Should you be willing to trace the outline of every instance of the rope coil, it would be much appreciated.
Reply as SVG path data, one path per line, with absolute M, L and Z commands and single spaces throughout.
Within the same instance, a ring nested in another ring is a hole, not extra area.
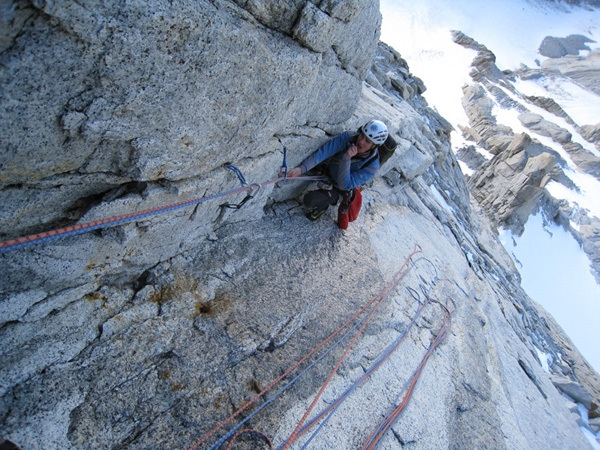
M 286 442 L 277 449 L 287 449 L 314 425 L 325 418 L 323 422 L 308 440 L 303 444 L 302 449 L 307 448 L 310 443 L 318 434 L 344 401 L 393 354 L 406 338 L 411 328 L 415 325 L 418 318 L 427 306 L 434 303 L 439 304 L 445 311 L 444 321 L 440 329 L 410 380 L 409 386 L 401 403 L 390 412 L 386 418 L 368 439 L 363 448 L 373 450 L 381 439 L 408 405 L 417 382 L 426 364 L 433 352 L 441 343 L 449 332 L 451 324 L 451 317 L 456 307 L 454 301 L 448 298 L 445 304 L 433 299 L 426 293 L 424 302 L 417 299 L 420 305 L 407 328 L 366 371 L 364 375 L 327 408 L 318 414 L 309 422 L 303 425 L 314 406 L 322 394 L 346 355 L 341 356 L 339 363 L 335 367 L 299 423 Z M 420 286 L 424 293 L 426 288 Z
M 434 351 L 441 343 L 450 332 L 452 315 L 456 309 L 456 305 L 453 299 L 448 297 L 445 304 L 434 300 L 434 301 L 442 306 L 445 310 L 445 317 L 442 325 L 421 361 L 419 365 L 411 377 L 408 384 L 408 388 L 401 402 L 395 407 L 393 407 L 391 411 L 381 423 L 377 429 L 371 434 L 362 448 L 362 450 L 374 450 L 387 431 L 391 428 L 408 405 L 420 376 L 424 368 Z

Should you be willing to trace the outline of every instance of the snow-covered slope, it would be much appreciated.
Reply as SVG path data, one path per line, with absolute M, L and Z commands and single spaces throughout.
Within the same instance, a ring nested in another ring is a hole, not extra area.
M 451 30 L 459 30 L 487 48 L 496 56 L 496 66 L 503 71 L 519 71 L 524 65 L 537 71 L 547 59 L 537 51 L 546 36 L 561 37 L 577 34 L 591 40 L 579 54 L 584 57 L 600 47 L 600 12 L 589 7 L 574 8 L 561 3 L 518 0 L 499 2 L 468 0 L 449 2 L 438 0 L 421 0 L 415 5 L 395 0 L 381 0 L 383 18 L 382 40 L 398 50 L 407 61 L 413 73 L 422 78 L 428 90 L 424 95 L 430 104 L 452 123 L 457 131 L 451 134 L 454 150 L 475 143 L 466 140 L 459 131 L 470 124 L 462 104 L 463 85 L 473 82 L 470 73 L 476 52 L 453 43 Z M 502 240 L 519 265 L 524 285 L 531 296 L 552 313 L 596 370 L 600 370 L 600 349 L 594 344 L 600 337 L 597 326 L 600 316 L 600 290 L 591 271 L 580 261 L 590 261 L 572 236 L 557 228 L 550 234 L 547 229 L 555 227 L 537 218 L 528 222 L 522 236 L 513 236 L 506 230 Z M 580 144 L 590 155 L 599 156 L 600 152 L 580 134 L 583 125 L 597 125 L 600 121 L 600 96 L 578 82 L 557 73 L 553 76 L 515 77 L 512 84 L 514 91 L 499 86 L 514 103 L 512 108 L 496 103 L 492 111 L 497 123 L 510 127 L 515 134 L 525 132 L 565 160 L 562 170 L 573 186 L 551 181 L 545 186 L 547 193 L 574 211 L 584 211 L 587 217 L 600 218 L 600 180 L 579 168 L 561 145 L 523 126 L 518 117 L 524 108 L 565 129 L 572 135 L 572 142 Z M 559 118 L 549 112 L 528 103 L 525 97 L 534 95 L 553 99 L 573 121 Z M 572 214 L 570 226 L 577 233 L 579 214 Z M 494 156 L 482 148 L 477 149 L 488 161 Z M 461 162 L 461 167 L 467 176 L 474 172 Z M 539 251 L 539 244 L 544 246 L 544 252 Z
M 381 40 L 396 48 L 408 62 L 412 71 L 424 80 L 427 90 L 424 96 L 449 120 L 455 123 L 465 118 L 459 103 L 462 96 L 461 83 L 470 81 L 469 72 L 474 52 L 462 48 L 453 43 L 450 34 L 450 30 L 459 30 L 491 49 L 496 56 L 498 66 L 502 69 L 517 69 L 522 63 L 534 68 L 537 61 L 544 59 L 537 51 L 545 36 L 567 36 L 573 34 L 583 34 L 598 42 L 589 44 L 590 49 L 600 48 L 600 12 L 577 8 L 545 6 L 544 2 L 529 3 L 524 0 L 510 0 L 502 2 L 467 0 L 449 2 L 442 0 L 422 0 L 411 4 L 397 0 L 380 0 L 383 17 Z

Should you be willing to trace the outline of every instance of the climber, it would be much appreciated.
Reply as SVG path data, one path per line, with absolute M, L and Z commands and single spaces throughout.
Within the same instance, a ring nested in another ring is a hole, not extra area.
M 329 206 L 337 204 L 339 197 L 343 196 L 342 208 L 347 208 L 356 194 L 360 195 L 360 186 L 374 177 L 380 166 L 378 147 L 384 143 L 388 136 L 388 129 L 382 121 L 372 120 L 361 127 L 355 132 L 343 132 L 329 141 L 307 158 L 298 166 L 288 172 L 288 177 L 297 177 L 314 168 L 332 179 L 327 182 L 318 182 L 318 190 L 310 192 L 304 196 L 303 203 L 308 210 L 307 217 L 311 220 L 315 220 L 325 212 Z

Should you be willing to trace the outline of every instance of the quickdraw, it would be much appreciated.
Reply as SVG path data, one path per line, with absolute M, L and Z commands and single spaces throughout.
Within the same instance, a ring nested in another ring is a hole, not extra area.
M 239 210 L 241 208 L 250 200 L 253 199 L 256 194 L 261 188 L 262 187 L 258 184 L 255 183 L 251 185 L 250 186 L 251 189 L 246 196 L 241 202 L 237 204 L 233 204 L 229 203 L 221 204 L 220 207 Z
M 250 192 L 239 204 L 224 204 L 219 206 L 235 209 L 239 209 L 256 195 L 260 188 L 286 180 L 303 181 L 322 181 L 326 177 L 303 176 L 291 178 L 287 177 L 286 149 L 284 147 L 284 159 L 282 168 L 284 176 L 258 183 L 248 184 L 242 172 L 231 163 L 225 166 L 236 174 L 243 186 L 207 196 L 148 209 L 102 219 L 91 222 L 81 223 L 58 229 L 51 230 L 39 233 L 15 238 L 0 242 L 0 254 L 38 244 L 47 242 L 66 237 L 73 236 L 96 230 L 118 225 L 150 217 L 159 214 L 176 210 L 190 206 L 195 206 L 222 197 L 238 194 L 244 192 Z

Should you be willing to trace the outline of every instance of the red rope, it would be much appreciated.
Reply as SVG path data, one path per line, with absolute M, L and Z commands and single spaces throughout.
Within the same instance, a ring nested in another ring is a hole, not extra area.
M 400 280 L 408 270 L 410 262 L 414 256 L 422 251 L 420 246 L 416 244 L 414 250 L 407 258 L 392 280 L 381 293 L 372 299 L 352 316 L 348 320 L 301 359 L 293 365 L 284 373 L 246 403 L 231 415 L 220 423 L 212 430 L 202 438 L 193 444 L 189 450 L 194 450 L 204 443 L 236 417 L 262 397 L 270 390 L 330 341 L 366 310 L 378 300 L 383 297 L 384 292 L 390 292 Z
M 390 353 L 380 360 L 378 364 L 371 368 L 367 376 L 359 380 L 356 386 L 358 387 L 367 380 L 369 376 L 373 374 L 381 366 L 386 362 L 409 335 L 408 331 L 415 325 L 417 319 L 425 308 L 430 304 L 431 300 L 429 297 L 425 302 L 421 303 L 415 314 L 404 335 L 389 352 Z M 336 401 L 314 418 L 313 418 L 309 424 L 298 433 L 298 438 L 302 435 L 338 406 L 345 400 L 345 396 L 341 396 Z
M 283 447 L 283 450 L 287 450 L 293 443 L 297 441 L 299 437 L 307 431 L 310 427 L 305 428 L 301 433 L 300 430 L 320 398 L 352 348 L 372 318 L 379 308 L 408 270 L 408 265 L 401 268 L 395 275 L 392 280 L 380 294 L 374 298 L 379 299 L 374 307 L 342 355 L 317 394 Z
M 234 443 L 237 439 L 238 437 L 244 434 L 249 434 L 255 436 L 256 436 L 262 439 L 266 442 L 270 449 L 274 449 L 271 441 L 268 436 L 262 433 L 255 430 L 247 429 L 238 432 L 231 438 L 230 442 L 227 447 L 226 450 L 231 450 L 232 447 Z
M 417 383 L 426 364 L 433 352 L 447 336 L 451 328 L 451 317 L 456 308 L 455 302 L 451 298 L 447 298 L 446 305 L 442 305 L 446 311 L 443 324 L 431 345 L 413 375 L 409 386 L 401 402 L 382 422 L 377 430 L 371 434 L 362 448 L 362 450 L 374 450 L 381 439 L 405 409 L 409 403 Z M 449 301 L 452 305 L 450 310 L 448 305 Z
M 300 430 L 319 400 L 335 374 L 366 327 L 389 293 L 389 289 L 390 283 L 383 292 L 386 292 L 386 296 L 381 293 L 377 298 L 379 299 L 375 306 L 359 329 L 354 337 L 347 347 L 335 366 L 331 371 L 328 377 L 317 394 L 292 433 L 288 440 L 284 445 L 283 450 L 287 450 L 301 435 Z

